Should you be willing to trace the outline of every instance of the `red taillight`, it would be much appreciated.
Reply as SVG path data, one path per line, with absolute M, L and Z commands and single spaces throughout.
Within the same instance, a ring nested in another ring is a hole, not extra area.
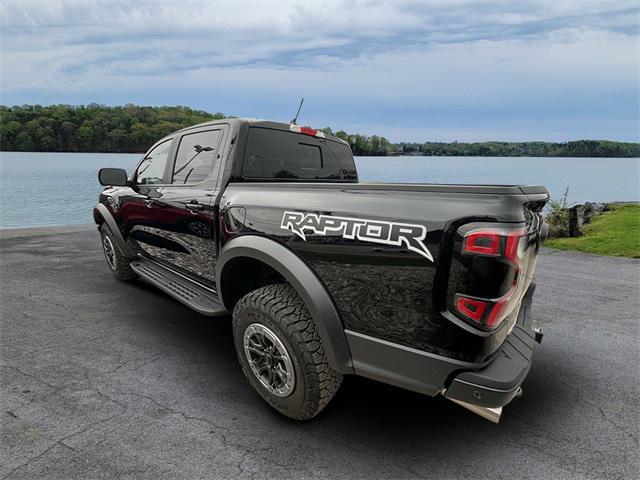
M 462 248 L 463 254 L 494 257 L 508 261 L 516 269 L 513 284 L 506 294 L 498 298 L 484 298 L 470 297 L 458 293 L 454 298 L 454 309 L 465 318 L 474 322 L 487 329 L 496 329 L 511 312 L 514 305 L 515 294 L 522 276 L 520 270 L 520 266 L 526 242 L 526 230 L 520 229 L 483 228 L 472 230 L 465 234 Z
M 486 326 L 491 329 L 497 327 L 502 321 L 506 317 L 502 314 L 505 310 L 508 302 L 497 302 L 493 307 L 486 321 Z
M 323 131 L 314 129 L 309 127 L 302 126 L 293 124 L 289 126 L 290 131 L 302 134 L 316 137 L 321 138 L 325 138 L 325 134 Z
M 519 264 L 521 259 L 520 256 L 519 247 L 522 239 L 527 233 L 523 230 L 516 230 L 518 231 L 509 232 L 506 236 L 506 241 L 504 257 L 508 260 L 516 264 Z
M 510 307 L 512 307 L 512 301 L 515 295 L 514 295 L 517 289 L 517 279 L 507 293 L 501 297 L 492 301 L 493 305 L 486 319 L 486 328 L 493 329 L 500 325 L 510 312 Z
M 500 255 L 501 237 L 498 233 L 487 231 L 480 231 L 478 232 L 471 232 L 465 237 L 463 251 L 467 253 L 476 253 L 486 255 Z
M 463 244 L 463 253 L 502 257 L 516 264 L 520 263 L 520 253 L 519 251 L 520 241 L 526 234 L 524 229 L 507 230 L 507 229 L 488 228 L 473 230 L 465 234 Z
M 457 310 L 468 318 L 478 323 L 482 323 L 483 316 L 487 307 L 487 302 L 480 300 L 459 295 L 455 296 L 455 306 Z
M 506 294 L 499 298 L 495 299 L 483 299 L 456 294 L 454 302 L 454 306 L 457 312 L 461 314 L 466 318 L 483 327 L 489 329 L 494 329 L 498 327 L 511 311 L 510 307 L 512 306 L 511 300 L 513 299 L 516 288 L 516 283 Z

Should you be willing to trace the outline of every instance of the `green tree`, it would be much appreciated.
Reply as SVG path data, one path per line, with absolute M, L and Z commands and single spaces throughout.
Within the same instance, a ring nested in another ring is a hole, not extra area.
M 0 106 L 0 149 L 7 151 L 25 151 L 144 152 L 155 142 L 170 132 L 196 124 L 226 117 L 221 111 L 213 114 L 183 106 L 169 107 L 148 107 L 129 104 L 123 106 L 111 107 L 92 103 L 85 106 L 56 105 L 44 106 L 38 105 Z M 348 143 L 355 155 L 395 155 L 472 156 L 476 155 L 497 156 L 624 157 L 640 157 L 640 144 L 599 140 L 579 140 L 562 143 L 544 142 L 480 142 L 472 143 L 450 142 L 403 142 L 395 144 L 378 135 L 369 136 L 338 130 L 335 135 Z M 324 127 L 326 134 L 332 134 L 332 127 Z

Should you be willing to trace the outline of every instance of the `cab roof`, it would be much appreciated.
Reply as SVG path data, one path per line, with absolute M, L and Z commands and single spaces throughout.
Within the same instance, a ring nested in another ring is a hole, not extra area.
M 221 124 L 228 124 L 233 128 L 239 128 L 242 124 L 246 124 L 251 127 L 259 127 L 291 132 L 291 124 L 287 123 L 259 119 L 245 118 L 223 118 L 225 119 L 214 120 L 198 124 L 176 131 L 171 135 L 184 132 L 192 129 Z M 333 134 L 328 134 L 324 133 L 324 138 L 340 143 L 348 145 L 348 143 Z

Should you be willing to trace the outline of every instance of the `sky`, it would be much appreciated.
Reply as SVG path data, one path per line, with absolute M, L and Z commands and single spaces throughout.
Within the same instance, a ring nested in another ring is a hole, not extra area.
M 393 141 L 502 141 L 600 139 L 640 141 L 640 6 L 636 1 L 548 0 L 493 1 L 442 0 L 408 1 L 189 1 L 3 0 L 0 4 L 1 51 L 0 66 L 0 103 L 5 105 L 38 104 L 185 105 L 192 108 L 238 116 L 290 121 L 302 96 L 305 100 L 299 123 L 360 133 L 382 135 Z

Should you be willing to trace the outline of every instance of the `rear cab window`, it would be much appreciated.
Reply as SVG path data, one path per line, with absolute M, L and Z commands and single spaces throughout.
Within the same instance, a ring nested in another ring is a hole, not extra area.
M 287 131 L 261 127 L 250 127 L 245 150 L 242 168 L 242 176 L 247 179 L 292 181 L 299 180 L 352 181 L 357 181 L 356 170 L 350 148 L 346 145 L 329 139 L 320 138 Z

